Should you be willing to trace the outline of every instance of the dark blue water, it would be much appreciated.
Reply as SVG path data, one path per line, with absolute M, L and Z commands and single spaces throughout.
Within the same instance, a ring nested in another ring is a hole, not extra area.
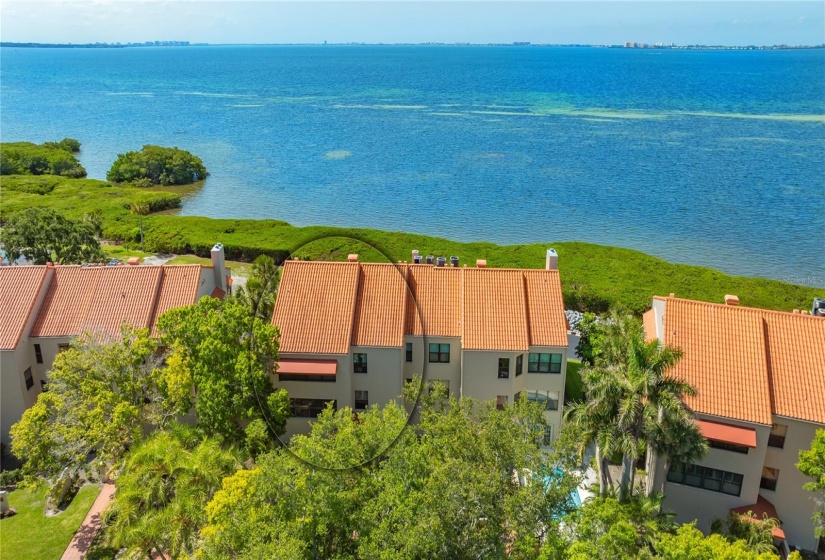
M 503 243 L 578 240 L 635 248 L 670 260 L 711 266 L 730 273 L 786 279 L 825 287 L 825 50 L 762 52 L 593 49 L 372 47 L 195 47 L 109 50 L 0 49 L 0 132 L 4 141 L 78 138 L 83 144 L 82 160 L 91 177 L 102 178 L 117 154 L 148 143 L 183 147 L 201 156 L 211 174 L 202 190 L 186 199 L 182 214 L 222 217 L 279 218 L 297 225 L 323 224 L 421 232 L 461 240 L 486 240 Z

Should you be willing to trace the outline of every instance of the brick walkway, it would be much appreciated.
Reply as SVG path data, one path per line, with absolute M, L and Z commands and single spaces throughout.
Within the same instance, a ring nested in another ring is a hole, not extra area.
M 101 526 L 100 514 L 105 510 L 114 498 L 115 488 L 114 484 L 108 483 L 103 485 L 100 492 L 69 545 L 63 554 L 60 560 L 81 560 L 89 549 Z

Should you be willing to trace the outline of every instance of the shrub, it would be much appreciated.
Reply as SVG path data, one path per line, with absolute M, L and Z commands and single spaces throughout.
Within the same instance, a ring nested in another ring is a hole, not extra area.
M 121 183 L 128 182 L 138 186 L 165 185 L 177 185 L 190 184 L 205 179 L 208 174 L 201 159 L 186 151 L 175 147 L 171 148 L 149 145 L 144 145 L 140 152 L 134 151 L 119 155 L 107 174 L 107 179 L 112 182 Z
M 79 151 L 79 142 L 72 139 L 65 139 L 59 143 L 49 142 L 39 145 L 27 142 L 9 143 L 0 144 L 0 174 L 5 175 L 17 174 L 32 175 L 39 175 L 48 174 L 74 178 L 86 177 L 86 171 L 72 153 Z
M 8 470 L 0 472 L 0 488 L 7 488 L 16 486 L 22 479 L 22 477 L 20 469 L 15 469 L 13 470 Z

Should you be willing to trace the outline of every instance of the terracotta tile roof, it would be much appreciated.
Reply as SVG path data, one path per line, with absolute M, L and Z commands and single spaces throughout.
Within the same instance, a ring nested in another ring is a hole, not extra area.
M 359 275 L 359 263 L 285 261 L 272 321 L 281 330 L 280 351 L 286 353 L 346 354 L 349 350 Z
M 564 311 L 564 307 L 560 277 L 558 270 L 523 270 L 527 297 L 528 325 L 528 333 L 530 344 L 534 346 L 568 346 L 567 331 L 569 326 Z
M 819 423 L 825 422 L 825 367 L 821 354 L 825 343 L 825 319 L 804 315 L 671 298 L 657 298 L 665 301 L 664 328 L 665 332 L 664 343 L 682 348 L 684 356 L 674 369 L 674 374 L 692 383 L 700 393 L 696 397 L 687 399 L 688 404 L 698 412 L 764 424 L 771 424 L 773 414 Z
M 430 336 L 457 337 L 461 336 L 461 292 L 460 269 L 451 267 L 436 267 L 423 264 L 421 265 L 408 265 L 408 272 L 407 276 L 409 288 L 407 295 L 406 307 L 405 334 L 422 336 L 425 332 Z
M 801 419 L 825 425 L 825 361 L 822 354 L 825 349 L 825 318 L 786 313 L 766 312 L 763 316 L 769 353 L 769 386 L 773 399 L 773 412 L 777 415 Z
M 407 289 L 405 278 L 406 268 L 380 264 L 365 264 L 359 267 L 360 271 L 351 342 L 353 346 L 398 347 L 402 345 L 404 333 L 404 307 Z
M 58 266 L 54 268 L 54 274 L 31 331 L 33 337 L 77 336 L 85 330 L 117 335 L 124 321 L 137 328 L 153 327 L 160 313 L 174 307 L 194 303 L 197 296 L 201 268 L 197 265 L 167 266 L 132 266 L 100 267 Z
M 0 271 L 0 324 L 0 350 L 7 350 L 16 348 L 34 308 L 38 295 L 47 276 L 45 266 L 1 266 Z
M 171 309 L 190 305 L 196 303 L 201 275 L 201 267 L 197 265 L 172 265 L 163 267 L 163 274 L 152 321 L 152 333 L 156 338 L 159 334 L 157 330 L 157 321 L 162 314 Z
M 523 272 L 519 270 L 509 270 L 486 268 L 462 269 L 462 349 L 474 350 L 528 351 L 529 347 L 527 320 L 526 290 Z
M 352 324 L 349 341 L 354 346 L 376 346 L 401 347 L 404 334 L 462 338 L 462 347 L 470 349 L 525 351 L 531 346 L 567 346 L 567 323 L 564 315 L 558 271 L 437 267 L 430 265 L 301 262 L 288 260 L 284 267 L 273 321 L 281 330 L 281 352 L 342 354 L 350 351 L 344 336 Z

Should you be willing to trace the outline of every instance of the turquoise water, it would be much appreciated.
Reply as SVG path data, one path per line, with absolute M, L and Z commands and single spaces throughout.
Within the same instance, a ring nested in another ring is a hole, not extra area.
M 42 141 L 70 136 L 83 142 L 82 160 L 91 177 L 102 178 L 117 154 L 148 143 L 176 145 L 199 154 L 212 174 L 202 189 L 187 199 L 182 214 L 222 217 L 279 218 L 297 225 L 322 224 L 420 232 L 461 240 L 485 240 L 502 243 L 577 240 L 635 248 L 670 260 L 710 266 L 732 273 L 777 278 L 825 287 L 825 50 L 761 52 L 597 49 L 377 47 L 226 47 L 127 49 L 0 49 L 0 132 L 2 139 Z

